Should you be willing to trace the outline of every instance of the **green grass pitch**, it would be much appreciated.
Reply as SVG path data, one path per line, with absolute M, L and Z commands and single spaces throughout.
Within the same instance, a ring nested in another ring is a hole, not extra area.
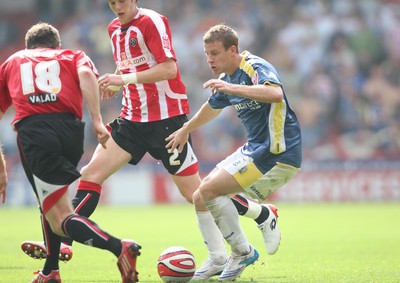
M 300 283 L 329 283 L 346 282 L 385 283 L 400 282 L 400 203 L 388 203 L 300 204 L 278 203 L 280 217 L 278 222 L 282 235 L 281 247 L 273 257 L 266 253 L 262 237 L 253 220 L 241 217 L 241 222 L 247 236 L 260 253 L 260 258 L 254 265 L 247 268 L 236 282 Z M 206 259 L 207 253 L 196 224 L 196 218 L 190 205 L 163 205 L 161 206 L 127 207 L 114 207 L 100 206 L 91 218 L 116 237 L 134 239 L 142 245 L 142 254 L 138 259 L 139 280 L 143 283 L 161 282 L 156 270 L 157 257 L 165 248 L 175 245 L 183 246 L 192 251 L 199 266 Z M 41 240 L 41 235 L 38 210 L 34 208 L 0 208 L 0 283 L 14 283 L 29 282 L 34 276 L 32 272 L 43 267 L 44 261 L 34 260 L 23 254 L 19 247 L 23 240 Z M 109 252 L 88 247 L 75 242 L 73 259 L 67 263 L 60 263 L 60 270 L 63 283 L 120 282 L 120 277 L 116 264 L 116 258 Z

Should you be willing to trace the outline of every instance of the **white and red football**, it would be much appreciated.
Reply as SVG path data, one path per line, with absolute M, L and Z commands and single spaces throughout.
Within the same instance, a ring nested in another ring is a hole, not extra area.
M 177 246 L 173 246 L 163 251 L 160 255 L 158 259 L 157 268 L 158 273 L 162 280 L 167 283 L 180 282 L 187 282 L 191 280 L 196 270 L 196 266 L 195 259 L 193 255 L 190 251 L 183 247 Z

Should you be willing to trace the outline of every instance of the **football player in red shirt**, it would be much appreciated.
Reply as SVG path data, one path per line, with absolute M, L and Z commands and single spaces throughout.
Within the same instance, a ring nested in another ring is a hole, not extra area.
M 77 165 L 83 153 L 84 125 L 82 121 L 83 99 L 85 99 L 100 147 L 105 148 L 108 144 L 109 134 L 103 123 L 100 112 L 97 79 L 97 71 L 93 63 L 84 52 L 65 49 L 61 49 L 61 40 L 57 29 L 46 23 L 38 23 L 28 30 L 25 37 L 26 48 L 11 55 L 0 67 L 0 119 L 12 103 L 16 111 L 12 124 L 17 133 L 18 147 L 23 167 L 37 199 L 42 217 L 42 227 L 47 247 L 47 256 L 43 269 L 38 271 L 32 283 L 61 282 L 59 271 L 59 253 L 61 238 L 66 236 L 81 243 L 110 251 L 118 258 L 117 264 L 120 270 L 123 283 L 137 282 L 136 259 L 139 254 L 140 245 L 130 240 L 123 240 L 113 237 L 88 218 L 75 213 L 67 191 L 70 184 L 80 177 Z M 0 152 L 0 194 L 2 202 L 6 201 L 6 167 L 2 152 Z

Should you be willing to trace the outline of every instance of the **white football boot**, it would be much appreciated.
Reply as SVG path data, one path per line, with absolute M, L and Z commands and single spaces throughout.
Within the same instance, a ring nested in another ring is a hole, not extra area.
M 262 223 L 258 225 L 258 227 L 261 231 L 263 236 L 266 248 L 268 254 L 272 255 L 275 254 L 278 249 L 280 244 L 281 236 L 278 226 L 277 220 L 278 216 L 277 210 L 278 210 L 274 205 L 270 204 L 263 204 L 262 206 L 267 208 L 269 211 L 269 217 Z
M 259 255 L 256 249 L 250 245 L 250 251 L 247 255 L 237 256 L 231 255 L 229 258 L 225 268 L 221 274 L 218 279 L 220 281 L 233 281 L 239 277 L 247 266 L 254 264 L 254 263 L 257 259 L 258 261 Z
M 202 281 L 207 280 L 212 277 L 215 276 L 220 275 L 224 269 L 226 265 L 226 263 L 225 263 L 221 265 L 216 264 L 212 259 L 208 258 L 202 265 L 195 273 L 190 282 L 195 281 Z

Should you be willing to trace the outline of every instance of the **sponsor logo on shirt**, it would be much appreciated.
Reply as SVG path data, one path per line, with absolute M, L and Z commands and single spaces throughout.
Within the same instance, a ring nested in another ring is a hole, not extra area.
M 119 70 L 128 69 L 141 65 L 146 63 L 146 60 L 144 56 L 142 55 L 134 58 L 125 59 L 117 62 L 117 66 Z M 125 56 L 121 56 L 122 58 L 127 57 Z
M 260 108 L 261 108 L 261 104 L 259 102 L 252 100 L 250 101 L 244 102 L 236 104 L 234 106 L 236 110 L 241 110 L 245 109 L 256 110 Z

